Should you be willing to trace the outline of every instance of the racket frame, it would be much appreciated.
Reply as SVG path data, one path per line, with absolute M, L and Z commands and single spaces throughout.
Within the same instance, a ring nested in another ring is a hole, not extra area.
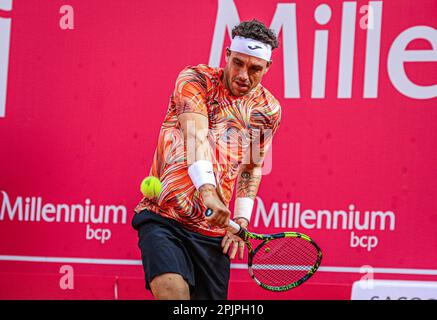
M 277 292 L 281 292 L 289 290 L 294 288 L 300 285 L 306 281 L 316 272 L 319 267 L 321 263 L 322 257 L 322 252 L 318 245 L 314 242 L 311 238 L 304 234 L 296 232 L 285 232 L 273 234 L 258 234 L 250 232 L 242 228 L 241 227 L 236 235 L 240 237 L 246 244 L 248 248 L 248 268 L 249 274 L 254 281 L 261 287 L 267 290 Z M 289 237 L 300 238 L 305 240 L 309 242 L 316 248 L 317 252 L 317 260 L 307 273 L 303 277 L 296 281 L 292 283 L 286 285 L 278 286 L 273 286 L 265 284 L 258 280 L 254 275 L 252 265 L 253 259 L 257 252 L 264 246 L 269 242 L 275 239 L 286 238 Z M 263 241 L 254 249 L 252 248 L 252 244 L 250 243 L 249 239 L 259 240 Z
M 318 269 L 322 260 L 322 252 L 319 246 L 308 236 L 304 234 L 296 232 L 285 232 L 273 234 L 259 234 L 251 232 L 243 228 L 232 220 L 229 220 L 229 230 L 240 238 L 245 242 L 248 249 L 248 271 L 253 280 L 261 287 L 269 291 L 280 292 L 286 291 L 294 288 L 300 285 L 309 279 Z M 294 282 L 286 285 L 278 286 L 272 286 L 264 284 L 255 277 L 252 266 L 253 259 L 255 255 L 264 245 L 273 240 L 281 238 L 286 238 L 288 237 L 301 238 L 312 244 L 317 249 L 317 260 L 307 273 L 305 276 Z M 250 241 L 250 239 L 259 240 L 263 241 L 254 250 Z M 207 218 L 213 214 L 212 210 L 208 208 L 204 214 Z

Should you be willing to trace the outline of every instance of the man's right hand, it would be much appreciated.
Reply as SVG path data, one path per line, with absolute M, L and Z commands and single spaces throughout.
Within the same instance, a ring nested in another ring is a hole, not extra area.
M 209 184 L 205 184 L 198 189 L 201 195 L 203 202 L 205 206 L 213 211 L 212 215 L 205 218 L 211 225 L 218 226 L 224 228 L 228 226 L 229 222 L 230 215 L 230 211 L 223 203 L 216 190 L 214 186 Z

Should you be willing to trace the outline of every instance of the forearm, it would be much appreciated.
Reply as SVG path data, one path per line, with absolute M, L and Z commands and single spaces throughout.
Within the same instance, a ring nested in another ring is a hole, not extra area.
M 185 114 L 182 114 L 178 117 L 184 137 L 184 141 L 186 149 L 186 154 L 187 164 L 190 165 L 197 161 L 202 160 L 211 161 L 211 147 L 208 140 L 208 122 L 207 118 L 201 115 L 193 113 L 189 113 Z
M 236 197 L 239 198 L 248 198 L 255 199 L 258 191 L 262 176 L 262 171 L 260 165 L 242 165 L 240 168 L 237 180 L 237 184 Z
M 235 203 L 234 214 L 234 220 L 237 220 L 243 227 L 247 227 L 250 221 L 254 203 L 259 187 L 261 180 L 262 175 L 261 166 L 257 165 L 242 165 L 240 168 L 237 180 L 237 187 Z

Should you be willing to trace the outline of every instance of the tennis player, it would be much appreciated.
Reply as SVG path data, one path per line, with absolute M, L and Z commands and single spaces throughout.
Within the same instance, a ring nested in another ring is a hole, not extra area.
M 239 23 L 233 30 L 231 46 L 226 51 L 226 67 L 215 68 L 204 65 L 187 67 L 179 74 L 160 133 L 150 175 L 158 177 L 162 184 L 162 190 L 158 199 L 143 198 L 135 209 L 132 225 L 138 232 L 146 285 L 156 299 L 184 300 L 189 299 L 227 300 L 230 271 L 230 262 L 237 254 L 242 260 L 244 251 L 244 242 L 225 229 L 230 218 L 243 227 L 248 228 L 255 199 L 261 179 L 261 170 L 265 156 L 280 123 L 281 111 L 279 103 L 260 82 L 272 64 L 271 57 L 272 51 L 279 46 L 275 33 L 257 20 Z M 228 207 L 233 193 L 235 182 L 237 182 L 235 205 L 233 218 Z M 207 208 L 213 209 L 213 214 L 207 218 L 203 215 Z

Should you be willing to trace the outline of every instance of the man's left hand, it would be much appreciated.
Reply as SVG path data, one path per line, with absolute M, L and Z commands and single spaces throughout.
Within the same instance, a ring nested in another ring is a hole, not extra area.
M 238 254 L 239 259 L 243 259 L 244 253 L 245 244 L 243 240 L 229 231 L 228 230 L 226 234 L 223 238 L 221 244 L 223 251 L 224 254 L 228 253 L 230 258 L 230 259 L 234 259 L 238 250 L 239 254 L 239 256 Z M 246 229 L 248 225 L 248 221 L 247 220 L 243 218 L 238 218 L 240 219 L 235 219 L 235 222 L 241 226 L 241 227 Z

